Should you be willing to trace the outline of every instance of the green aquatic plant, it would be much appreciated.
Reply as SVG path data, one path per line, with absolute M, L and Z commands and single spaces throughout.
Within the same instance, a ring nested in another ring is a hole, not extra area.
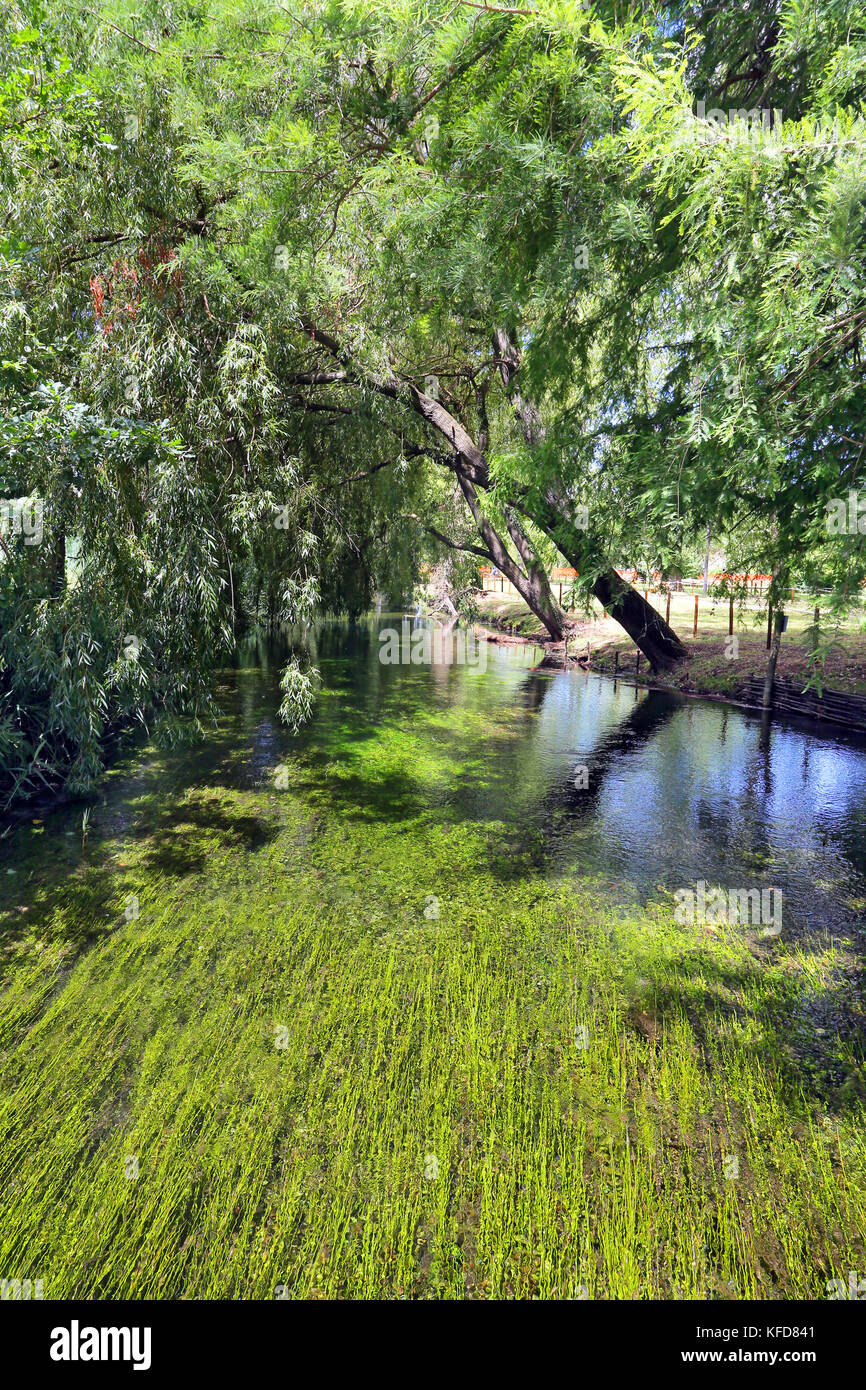
M 5 981 L 0 1014 L 0 1264 L 15 1277 L 44 1278 L 46 1297 L 721 1298 L 824 1297 L 827 1282 L 865 1264 L 866 1188 L 861 1053 L 822 1022 L 835 1003 L 841 951 L 779 940 L 771 951 L 725 923 L 710 934 L 676 922 L 670 900 L 641 905 L 584 874 L 551 875 L 509 823 L 469 819 L 440 795 L 459 777 L 461 740 L 469 769 L 479 729 L 496 730 L 483 698 L 459 712 L 427 708 L 365 730 L 327 698 L 316 736 L 283 751 L 286 785 L 235 786 L 236 737 L 222 724 L 208 762 L 149 748 L 110 775 L 106 807 L 94 808 L 87 861 L 69 837 L 49 863 L 31 830 L 17 829 L 9 842 L 20 875 L 0 881 Z

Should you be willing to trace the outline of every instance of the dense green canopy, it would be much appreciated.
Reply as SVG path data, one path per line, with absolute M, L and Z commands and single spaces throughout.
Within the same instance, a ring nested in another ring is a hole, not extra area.
M 5 799 L 62 780 L 81 791 L 98 772 L 105 733 L 125 718 L 154 719 L 164 737 L 179 738 L 210 714 L 210 675 L 245 627 L 365 609 L 376 590 L 407 593 L 422 562 L 449 558 L 458 599 L 483 556 L 504 568 L 555 634 L 562 622 L 544 575 L 562 556 L 658 666 L 680 659 L 681 645 L 612 567 L 625 564 L 683 573 L 707 527 L 725 539 L 730 568 L 774 573 L 776 602 L 793 576 L 831 589 L 837 607 L 851 601 L 866 573 L 861 533 L 827 531 L 827 504 L 858 488 L 863 459 L 866 17 L 855 3 L 660 4 L 300 3 L 109 3 L 11 6 L 0 42 L 2 344 L 0 497 L 42 499 L 42 543 L 5 531 L 0 561 L 0 794 Z M 300 649 L 284 676 L 286 718 L 303 719 L 316 685 Z

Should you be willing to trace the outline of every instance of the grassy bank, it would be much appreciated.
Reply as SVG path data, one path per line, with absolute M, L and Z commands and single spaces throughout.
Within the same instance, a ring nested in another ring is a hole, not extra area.
M 446 775 L 433 739 L 379 732 L 346 761 L 295 760 L 288 791 L 198 787 L 167 797 L 160 756 L 152 752 L 122 814 L 96 810 L 90 841 L 65 836 L 49 873 L 36 830 L 1 880 L 4 939 L 0 1062 L 1 1268 L 6 1278 L 43 1278 L 45 1297 L 224 1298 L 322 1297 L 824 1297 L 826 1281 L 866 1267 L 866 1149 L 862 1063 L 826 1024 L 847 986 L 841 957 L 828 948 L 762 940 L 746 929 L 677 926 L 664 902 L 642 909 L 620 900 L 611 885 L 541 876 L 532 840 L 500 825 L 474 826 L 421 807 L 412 787 Z
M 694 594 L 673 594 L 670 623 L 687 647 L 688 657 L 675 671 L 651 677 L 644 659 L 637 679 L 699 695 L 728 695 L 735 699 L 748 679 L 765 675 L 768 656 L 766 645 L 766 613 L 760 615 L 755 606 L 735 609 L 734 631 L 739 643 L 735 654 L 728 645 L 729 610 L 727 600 L 699 595 L 698 633 L 694 635 Z M 636 646 L 618 624 L 607 618 L 596 603 L 591 613 L 568 614 L 570 655 L 584 658 L 588 652 L 592 669 L 605 674 L 624 673 L 634 676 Z M 823 688 L 851 695 L 866 695 L 866 634 L 861 629 L 861 620 L 855 616 L 844 627 L 827 629 L 835 644 L 828 652 L 822 674 Z M 777 679 L 804 687 L 813 672 L 804 632 L 813 622 L 814 608 L 803 601 L 792 606 L 778 661 Z M 515 636 L 551 645 L 545 629 L 519 596 L 487 592 L 480 600 L 481 621 Z M 649 599 L 663 615 L 666 611 L 666 595 L 650 594 Z
M 550 642 L 549 634 L 540 621 L 519 596 L 495 593 L 483 593 L 479 599 L 479 612 L 481 622 L 513 635 L 546 643 Z

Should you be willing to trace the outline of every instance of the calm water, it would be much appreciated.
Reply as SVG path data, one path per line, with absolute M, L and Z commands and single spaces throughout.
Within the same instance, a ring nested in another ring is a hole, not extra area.
M 531 855 L 537 869 L 550 875 L 587 874 L 606 880 L 628 898 L 644 899 L 703 881 L 732 888 L 781 888 L 786 934 L 859 934 L 866 918 L 866 739 L 806 723 L 762 725 L 761 718 L 732 706 L 688 700 L 577 672 L 550 672 L 533 669 L 541 650 L 485 646 L 486 669 L 464 664 L 386 665 L 379 661 L 378 629 L 400 621 L 383 617 L 358 624 L 321 623 L 306 636 L 309 651 L 325 683 L 312 722 L 296 737 L 277 718 L 282 650 L 263 644 L 249 645 L 237 670 L 223 676 L 220 691 L 227 717 L 206 744 L 156 760 L 133 749 L 114 770 L 94 811 L 94 826 L 116 834 L 132 818 L 127 805 L 155 779 L 166 801 L 187 788 L 227 781 L 267 786 L 282 758 L 300 759 L 325 806 L 331 784 L 342 808 L 357 794 L 357 813 L 395 823 L 437 811 L 449 819 L 501 825 L 504 841 Z M 328 780 L 328 766 L 351 764 L 386 739 L 407 749 L 401 772 L 378 781 L 371 799 L 369 778 Z M 15 867 L 16 854 L 32 848 L 30 827 L 20 826 L 0 846 L 3 865 Z M 62 836 L 81 820 L 81 807 L 55 812 L 44 828 Z M 11 885 L 0 876 L 0 904 Z
M 409 733 L 431 712 L 441 716 L 428 734 L 452 751 L 456 774 L 443 785 L 410 778 L 397 791 L 396 813 L 407 816 L 439 802 L 448 816 L 504 823 L 539 847 L 540 864 L 550 873 L 598 874 L 642 900 L 702 880 L 730 888 L 775 887 L 783 890 L 785 933 L 856 931 L 866 923 L 866 738 L 807 722 L 762 725 L 761 717 L 731 705 L 687 699 L 583 673 L 534 669 L 542 650 L 487 644 L 485 670 L 467 664 L 381 665 L 378 629 L 397 626 L 395 617 L 350 626 L 324 625 L 310 636 L 310 654 L 322 672 L 328 693 L 311 725 L 295 740 L 275 720 L 279 659 L 259 648 L 257 668 L 239 672 L 238 689 L 250 744 L 248 776 L 266 779 L 282 751 L 331 749 L 374 737 L 384 728 Z

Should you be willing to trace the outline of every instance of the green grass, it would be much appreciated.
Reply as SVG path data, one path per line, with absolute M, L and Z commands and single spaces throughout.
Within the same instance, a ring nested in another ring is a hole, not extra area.
M 550 641 L 547 629 L 519 596 L 489 592 L 479 596 L 479 622 L 490 624 L 518 636 L 536 639 L 541 642 Z
M 413 788 L 443 774 L 423 737 L 379 731 L 350 758 L 319 768 L 299 757 L 290 792 L 193 789 L 170 797 L 145 785 L 124 825 L 97 811 L 87 847 L 68 838 L 64 865 L 47 878 L 35 859 L 22 861 L 16 891 L 27 913 L 9 913 L 0 1045 L 0 1274 L 44 1279 L 45 1297 L 272 1298 L 281 1286 L 289 1297 L 577 1298 L 824 1297 L 826 1280 L 866 1268 L 866 1151 L 862 1062 L 830 1035 L 816 1052 L 815 1017 L 843 982 L 832 952 L 675 925 L 669 905 L 635 908 L 588 881 L 546 881 L 511 827 L 449 822 L 443 811 L 410 811 Z M 134 892 L 140 916 L 127 922 L 123 907 Z
M 740 643 L 735 657 L 728 645 L 729 607 L 727 598 L 699 593 L 698 633 L 694 635 L 694 593 L 674 593 L 671 597 L 670 624 L 687 647 L 688 659 L 678 668 L 661 676 L 651 674 L 644 659 L 638 679 L 646 684 L 662 684 L 693 694 L 737 696 L 747 679 L 765 676 L 768 654 L 766 647 L 767 610 L 759 611 L 757 597 L 735 606 L 734 628 Z M 605 674 L 634 675 L 635 645 L 619 624 L 605 618 L 601 606 L 593 600 L 590 613 L 568 614 L 571 655 L 584 656 L 588 646 L 592 653 L 592 669 Z M 866 695 L 866 644 L 862 608 L 856 608 L 844 624 L 829 626 L 825 614 L 822 632 L 835 643 L 827 655 L 822 675 L 822 688 L 852 695 Z M 813 624 L 815 603 L 799 595 L 788 611 L 789 623 L 781 645 L 776 678 L 803 687 L 814 674 L 803 633 Z M 548 641 L 546 630 L 517 594 L 487 592 L 480 597 L 480 621 L 529 639 Z M 666 595 L 648 590 L 649 603 L 663 616 L 667 615 Z M 563 586 L 564 601 L 568 599 L 568 586 Z M 558 599 L 559 585 L 553 587 Z

